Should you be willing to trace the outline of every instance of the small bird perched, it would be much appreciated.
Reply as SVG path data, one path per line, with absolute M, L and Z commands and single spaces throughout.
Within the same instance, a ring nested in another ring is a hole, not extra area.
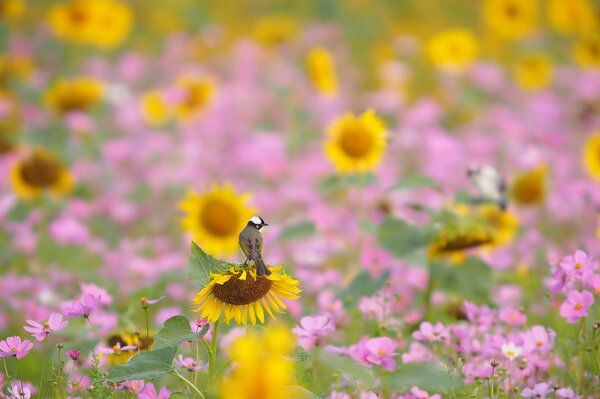
M 474 183 L 483 199 L 490 200 L 497 203 L 501 210 L 505 211 L 507 207 L 506 188 L 506 183 L 498 171 L 494 168 L 490 166 L 472 166 L 467 169 L 467 175 Z
M 251 260 L 253 261 L 256 267 L 256 272 L 257 276 L 267 276 L 271 274 L 271 272 L 266 266 L 262 258 L 263 240 L 260 231 L 261 227 L 268 226 L 260 216 L 253 216 L 248 222 L 245 228 L 240 232 L 238 240 L 240 246 L 246 258 L 245 265 Z

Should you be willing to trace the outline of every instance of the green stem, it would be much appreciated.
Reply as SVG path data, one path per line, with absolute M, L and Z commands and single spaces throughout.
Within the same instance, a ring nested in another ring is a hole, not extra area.
M 84 316 L 84 317 L 89 325 L 94 334 L 99 341 L 102 342 L 102 340 L 99 334 L 96 329 L 91 322 L 89 318 L 89 316 Z
M 207 351 L 207 355 L 210 356 L 211 351 L 212 351 L 210 346 L 208 342 L 207 342 L 205 338 L 201 338 L 201 340 L 205 346 Z
M 192 389 L 203 399 L 205 399 L 205 397 L 204 395 L 192 382 L 185 378 L 185 377 L 175 370 L 173 370 L 173 373 L 180 379 L 185 383 Z
M 216 368 L 216 357 L 218 346 L 219 319 L 213 325 L 211 344 L 211 349 L 209 353 L 209 387 L 212 388 L 215 382 L 216 376 L 215 370 Z
M 146 346 L 148 350 L 150 349 L 149 332 L 149 322 L 147 306 L 144 306 L 145 319 L 146 327 Z
M 577 344 L 578 360 L 580 361 L 579 390 L 581 395 L 585 398 L 585 343 L 586 339 L 585 322 L 585 318 L 581 318 L 579 322 L 579 335 Z
M 226 361 L 219 369 L 216 374 L 216 376 L 221 375 L 224 370 L 232 363 L 232 362 L 231 358 L 230 360 Z
M 4 359 L 7 359 L 3 357 L 2 360 L 4 367 L 5 375 L 7 379 L 7 380 L 11 379 L 10 375 L 7 369 L 6 360 Z
M 424 293 L 424 320 L 430 320 L 431 312 L 431 299 L 434 287 L 433 272 L 432 262 L 427 262 L 428 272 L 428 281 L 426 289 Z

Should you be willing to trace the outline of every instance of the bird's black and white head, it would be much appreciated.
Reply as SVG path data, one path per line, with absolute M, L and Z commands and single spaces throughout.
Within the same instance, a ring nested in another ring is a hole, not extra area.
M 259 216 L 255 216 L 257 215 L 253 216 L 252 216 L 248 222 L 248 226 L 250 226 L 255 228 L 258 230 L 259 230 L 263 227 L 268 226 L 268 224 Z

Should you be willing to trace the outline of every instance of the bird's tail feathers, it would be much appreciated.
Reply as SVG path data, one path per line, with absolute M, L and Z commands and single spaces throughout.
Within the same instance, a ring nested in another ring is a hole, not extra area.
M 267 276 L 271 274 L 271 272 L 266 266 L 260 254 L 258 254 L 253 257 L 253 260 L 256 266 L 256 273 L 258 277 L 263 276 Z

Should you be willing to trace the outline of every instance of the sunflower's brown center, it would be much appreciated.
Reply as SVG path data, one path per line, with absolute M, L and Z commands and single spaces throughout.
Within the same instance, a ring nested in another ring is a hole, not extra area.
M 76 25 L 82 25 L 87 22 L 88 18 L 88 15 L 85 10 L 81 7 L 76 6 L 71 8 L 69 12 L 69 18 L 72 23 Z
M 184 103 L 188 108 L 196 109 L 197 108 L 204 108 L 208 101 L 210 90 L 208 84 L 204 83 L 195 83 L 190 85 L 186 89 L 186 93 Z
M 530 177 L 526 177 L 515 183 L 514 194 L 517 201 L 523 204 L 535 204 L 541 202 L 544 195 L 542 183 L 537 177 L 531 176 Z
M 460 234 L 460 235 L 449 237 L 445 237 L 441 239 L 436 243 L 436 247 L 438 251 L 445 252 L 450 252 L 463 250 L 480 246 L 486 244 L 490 243 L 492 239 L 489 235 L 473 236 L 466 234 Z
M 209 199 L 203 208 L 200 217 L 201 218 L 200 222 L 203 228 L 213 235 L 221 237 L 229 236 L 236 233 L 239 225 L 239 216 L 237 211 L 230 203 L 217 199 Z
M 510 19 L 514 19 L 518 17 L 520 13 L 518 6 L 515 4 L 508 4 L 506 8 L 505 9 L 506 16 Z
M 21 177 L 28 185 L 36 187 L 48 187 L 58 182 L 60 178 L 62 168 L 59 161 L 51 157 L 41 153 L 34 153 L 32 156 L 24 161 L 21 166 Z
M 374 141 L 370 133 L 361 125 L 348 127 L 343 130 L 339 138 L 339 144 L 342 149 L 349 157 L 356 158 L 362 158 L 370 152 L 374 144 Z
M 255 281 L 251 276 L 247 276 L 246 280 L 240 280 L 238 275 L 234 275 L 230 280 L 223 284 L 215 284 L 212 291 L 213 295 L 222 302 L 233 305 L 246 305 L 257 301 L 264 297 L 269 291 L 272 285 L 272 281 L 263 276 L 257 277 Z

